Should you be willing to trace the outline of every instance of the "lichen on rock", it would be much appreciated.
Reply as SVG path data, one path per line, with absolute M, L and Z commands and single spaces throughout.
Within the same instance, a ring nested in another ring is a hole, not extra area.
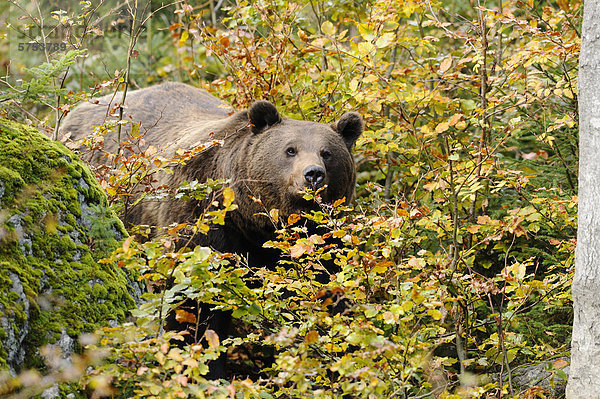
M 41 346 L 51 344 L 72 348 L 79 334 L 91 331 L 110 322 L 123 321 L 129 309 L 134 306 L 135 288 L 124 271 L 97 261 L 110 253 L 126 235 L 123 225 L 109 208 L 104 194 L 88 168 L 79 159 L 63 146 L 52 141 L 35 129 L 0 118 L 0 368 L 7 368 L 13 373 L 25 367 L 41 367 L 41 359 L 38 351 Z M 60 344 L 69 341 L 69 346 Z

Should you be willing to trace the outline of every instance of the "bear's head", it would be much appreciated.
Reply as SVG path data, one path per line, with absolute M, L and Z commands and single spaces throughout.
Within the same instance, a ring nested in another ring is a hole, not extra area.
M 266 210 L 277 208 L 283 216 L 315 208 L 314 204 L 303 199 L 302 191 L 308 188 L 318 190 L 322 199 L 329 204 L 344 197 L 347 203 L 352 199 L 356 178 L 353 158 L 351 152 L 353 145 L 363 131 L 363 121 L 359 114 L 352 112 L 345 113 L 338 121 L 330 125 L 320 123 L 281 118 L 275 106 L 268 101 L 258 101 L 251 106 L 247 113 L 250 129 L 252 133 L 251 140 L 246 157 L 246 168 L 247 187 L 251 195 L 260 199 Z

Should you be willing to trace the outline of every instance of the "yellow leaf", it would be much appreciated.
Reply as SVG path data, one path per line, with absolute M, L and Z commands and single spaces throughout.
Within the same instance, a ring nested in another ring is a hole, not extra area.
M 346 235 L 346 231 L 344 230 L 337 230 L 332 233 L 333 237 L 337 238 L 341 238 L 345 236 Z
M 189 37 L 189 33 L 186 29 L 186 31 L 183 31 L 179 40 L 179 44 L 178 42 L 179 47 L 182 47 L 185 43 Z
M 435 309 L 429 309 L 427 313 L 435 320 L 440 320 L 443 316 L 443 315 L 439 310 Z
M 335 34 L 335 28 L 333 24 L 329 21 L 325 21 L 321 26 L 321 30 L 325 35 L 332 36 Z
M 436 126 L 435 132 L 439 134 L 440 133 L 442 133 L 448 130 L 449 128 L 449 123 L 447 122 L 442 122 Z
M 305 32 L 300 29 L 298 32 L 298 35 L 300 39 L 304 42 L 308 42 L 309 39 Z
M 207 329 L 205 332 L 204 336 L 206 340 L 211 348 L 215 348 L 219 347 L 220 343 L 219 337 L 218 337 L 217 333 L 213 330 Z
M 387 324 L 392 324 L 395 322 L 395 318 L 393 313 L 389 311 L 387 311 L 383 313 L 382 316 L 384 320 Z
M 565 89 L 564 91 L 563 89 L 563 95 L 568 98 L 571 99 L 573 99 L 573 94 L 571 90 L 569 90 Z
M 449 56 L 446 58 L 441 62 L 439 70 L 441 74 L 443 74 L 449 70 L 452 65 L 452 59 L 451 55 L 447 55 Z
M 371 53 L 375 48 L 373 44 L 369 42 L 360 42 L 358 45 L 358 49 L 361 54 L 367 55 Z
M 279 210 L 277 209 L 271 209 L 269 213 L 270 216 L 273 221 L 277 223 L 279 220 Z
M 385 33 L 380 37 L 376 40 L 375 45 L 378 48 L 382 48 L 386 47 L 390 45 L 394 38 L 394 34 L 392 33 Z
M 438 186 L 437 182 L 434 181 L 423 185 L 423 188 L 426 190 L 431 192 L 438 188 Z M 407 214 L 408 216 L 408 211 Z
M 130 237 L 126 239 L 123 243 L 122 247 L 124 252 L 127 252 L 129 249 L 130 245 L 134 238 L 134 236 L 130 236 Z
M 235 197 L 234 191 L 230 187 L 226 187 L 223 191 L 223 199 L 224 197 L 223 203 L 225 207 L 229 207 L 232 203 Z
M 489 216 L 485 215 L 481 216 L 478 216 L 477 220 L 477 224 L 481 225 L 485 225 L 486 224 L 491 223 L 491 219 Z
M 462 116 L 463 115 L 456 113 L 458 114 L 454 114 L 450 119 L 448 123 L 450 125 L 448 126 L 453 126 L 457 124 L 460 120 Z
M 178 348 L 174 348 L 170 350 L 167 356 L 169 358 L 176 361 L 177 362 L 181 362 L 184 360 L 180 352 L 182 351 Z
M 516 278 L 520 280 L 524 279 L 524 278 L 526 274 L 526 268 L 525 264 L 521 263 L 517 263 L 511 267 L 514 274 Z
M 376 264 L 370 271 L 376 274 L 381 274 L 386 272 L 389 267 L 394 265 L 393 261 L 385 260 Z
M 311 235 L 308 240 L 312 243 L 315 244 L 320 245 L 325 244 L 325 242 L 323 238 L 319 235 L 313 234 L 315 235 Z
M 157 153 L 157 148 L 151 145 L 146 149 L 145 154 L 147 156 L 151 156 Z
M 198 363 L 195 359 L 191 358 L 187 357 L 189 358 L 185 358 L 181 363 L 182 365 L 194 368 L 198 367 Z

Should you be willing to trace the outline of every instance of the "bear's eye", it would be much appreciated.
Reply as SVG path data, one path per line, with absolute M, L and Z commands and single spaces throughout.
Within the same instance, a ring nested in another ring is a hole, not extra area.
M 321 153 L 321 157 L 325 160 L 326 160 L 330 159 L 332 155 L 331 152 L 327 150 L 323 150 Z
M 286 150 L 286 154 L 289 156 L 295 156 L 297 153 L 296 149 L 293 147 L 288 147 Z

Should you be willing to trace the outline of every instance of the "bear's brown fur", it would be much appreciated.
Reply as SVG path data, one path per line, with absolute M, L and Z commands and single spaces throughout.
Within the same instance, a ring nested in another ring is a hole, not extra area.
M 233 112 L 231 108 L 202 90 L 180 83 L 166 83 L 157 86 L 129 92 L 126 98 L 125 115 L 140 126 L 146 144 L 165 151 L 165 156 L 172 156 L 178 148 L 189 149 L 195 145 L 211 140 L 223 140 L 223 144 L 203 152 L 168 174 L 157 176 L 160 183 L 176 189 L 185 181 L 227 178 L 234 190 L 238 209 L 228 216 L 225 226 L 213 229 L 197 243 L 210 246 L 217 250 L 248 255 L 253 264 L 273 262 L 272 254 L 262 249 L 262 244 L 272 236 L 273 224 L 266 216 L 258 215 L 276 207 L 283 217 L 310 209 L 312 205 L 303 199 L 299 191 L 309 186 L 324 187 L 320 196 L 328 203 L 344 197 L 348 202 L 353 196 L 355 181 L 354 163 L 351 153 L 352 146 L 363 130 L 363 122 L 358 114 L 351 112 L 345 114 L 333 125 L 281 118 L 275 106 L 265 101 L 255 102 L 248 111 Z M 204 209 L 193 201 L 169 200 L 142 200 L 128 215 L 128 223 L 162 226 L 194 220 Z M 113 96 L 104 96 L 95 103 L 84 103 L 75 108 L 64 121 L 61 132 L 75 141 L 92 132 L 93 127 L 105 121 Z M 118 146 L 115 132 L 105 137 L 104 149 L 114 154 Z M 91 163 L 99 164 L 107 161 L 96 153 Z M 251 198 L 260 198 L 260 203 Z

